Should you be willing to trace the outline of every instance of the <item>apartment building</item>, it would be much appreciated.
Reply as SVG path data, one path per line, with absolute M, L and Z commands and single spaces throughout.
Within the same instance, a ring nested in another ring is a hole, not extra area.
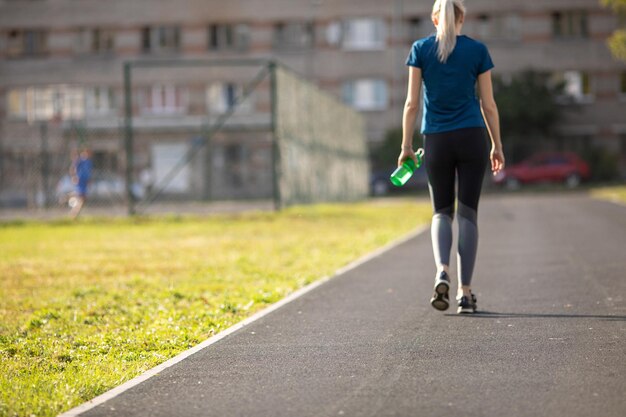
M 100 129 L 101 133 L 91 144 L 97 155 L 97 164 L 112 166 L 119 163 L 119 120 L 123 115 L 123 88 L 122 63 L 127 60 L 186 59 L 276 58 L 367 116 L 369 138 L 373 143 L 381 140 L 386 130 L 399 126 L 406 92 L 407 71 L 404 62 L 413 41 L 434 31 L 430 18 L 432 0 L 106 0 L 0 0 L 0 146 L 2 151 L 39 146 L 37 140 L 28 140 L 26 136 L 39 137 L 34 126 L 44 120 L 80 121 L 88 129 Z M 494 73 L 504 76 L 529 68 L 546 71 L 565 81 L 567 92 L 581 105 L 560 126 L 561 135 L 575 147 L 593 143 L 622 155 L 622 165 L 626 167 L 626 65 L 612 59 L 604 41 L 621 22 L 595 0 L 534 0 L 526 3 L 513 0 L 467 0 L 468 14 L 463 32 L 488 44 L 496 67 Z M 136 85 L 136 126 L 150 130 L 153 141 L 174 137 L 175 124 L 199 125 L 229 109 L 242 88 L 244 78 L 191 82 L 178 70 L 163 71 L 159 83 Z M 265 121 L 254 118 L 260 108 L 267 110 L 267 100 L 257 99 L 242 108 L 242 120 Z M 139 164 L 147 164 L 155 155 L 147 149 Z M 234 150 L 226 158 L 239 158 L 241 153 Z M 163 151 L 174 152 L 166 146 Z

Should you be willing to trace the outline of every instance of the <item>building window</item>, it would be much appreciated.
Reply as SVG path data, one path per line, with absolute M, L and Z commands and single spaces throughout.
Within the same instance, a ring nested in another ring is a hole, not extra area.
M 222 114 L 234 109 L 237 105 L 237 113 L 240 114 L 242 113 L 247 114 L 252 113 L 253 105 L 252 97 L 250 97 L 238 104 L 237 103 L 243 95 L 244 91 L 242 86 L 231 82 L 222 82 L 209 85 L 206 90 L 206 94 L 208 111 L 211 114 Z
M 85 112 L 85 104 L 84 89 L 77 87 L 63 87 L 60 89 L 62 96 L 62 110 L 61 112 L 63 120 L 75 120 L 84 118 Z
M 82 29 L 77 32 L 76 52 L 82 54 L 103 54 L 112 52 L 114 49 L 114 31 L 99 29 Z
M 244 184 L 244 177 L 243 169 L 246 162 L 245 153 L 245 148 L 240 144 L 226 144 L 224 151 L 225 156 L 227 173 L 226 177 L 232 186 L 237 187 L 242 187 Z
M 382 79 L 360 79 L 349 81 L 343 84 L 343 96 L 344 102 L 358 110 L 369 111 L 385 110 L 388 106 L 388 86 L 386 81 Z
M 103 87 L 98 86 L 85 89 L 85 113 L 91 116 L 109 115 L 115 112 L 115 105 L 113 89 L 109 87 Z
M 165 115 L 170 114 L 184 114 L 187 108 L 188 96 L 187 90 L 183 87 L 172 85 L 164 85 L 158 84 L 143 90 L 140 99 L 141 112 L 144 114 Z
M 563 103 L 572 103 L 570 102 L 582 103 L 594 101 L 593 100 L 590 75 L 586 72 L 580 71 L 565 71 L 565 72 L 554 74 L 553 81 L 557 83 L 562 83 L 563 87 L 563 94 L 558 100 Z
M 312 23 L 307 23 L 294 22 L 290 23 L 279 23 L 275 25 L 273 43 L 274 49 L 279 50 L 297 50 L 310 48 L 314 46 L 314 27 Z
M 520 15 L 515 13 L 498 16 L 496 20 L 495 30 L 496 38 L 511 41 L 521 41 L 522 37 L 522 19 Z
M 7 56 L 11 57 L 30 56 L 35 56 L 45 54 L 48 50 L 47 41 L 48 39 L 47 32 L 42 30 L 12 30 L 8 32 L 7 39 Z
M 354 19 L 345 21 L 343 25 L 342 42 L 344 49 L 351 50 L 378 50 L 386 48 L 387 30 L 387 26 L 384 19 L 379 19 L 373 18 L 371 19 Z
M 145 53 L 167 53 L 178 52 L 180 48 L 180 26 L 152 26 L 142 28 L 142 48 Z
M 26 120 L 30 122 L 35 121 L 57 119 L 68 120 L 83 119 L 85 111 L 84 92 L 82 88 L 63 85 L 58 86 L 38 87 L 32 87 L 10 90 L 8 94 L 8 111 L 9 117 Z
M 412 17 L 407 22 L 408 32 L 408 36 L 409 40 L 414 41 L 428 36 L 433 33 L 434 33 L 435 29 L 430 19 L 428 19 L 417 17 Z
M 589 36 L 587 11 L 567 11 L 559 12 L 561 11 L 552 13 L 552 26 L 553 36 L 556 38 L 566 39 L 573 38 L 586 38 Z
M 488 15 L 483 14 L 478 16 L 477 21 L 477 34 L 478 38 L 483 39 L 487 39 L 489 36 L 489 30 L 490 20 Z
M 342 26 L 340 22 L 335 21 L 328 24 L 326 28 L 326 31 L 325 35 L 327 44 L 334 46 L 341 45 L 342 30 Z
M 27 110 L 26 97 L 25 90 L 19 89 L 8 90 L 7 97 L 7 113 L 10 118 L 18 118 L 22 119 L 27 117 Z
M 566 93 L 570 96 L 574 97 L 578 99 L 582 99 L 583 97 L 591 95 L 590 80 L 589 74 L 585 72 L 577 71 L 568 71 L 564 73 L 565 89 Z
M 249 48 L 250 38 L 250 30 L 248 25 L 244 24 L 211 24 L 208 29 L 208 49 L 214 51 L 244 51 Z
M 95 170 L 102 172 L 118 172 L 118 156 L 117 152 L 98 151 L 94 151 L 92 157 L 93 165 Z
M 485 14 L 478 16 L 477 22 L 476 33 L 478 38 L 491 41 L 521 41 L 521 30 L 522 24 L 520 15 L 515 13 L 511 13 L 509 14 L 501 14 L 487 15 Z

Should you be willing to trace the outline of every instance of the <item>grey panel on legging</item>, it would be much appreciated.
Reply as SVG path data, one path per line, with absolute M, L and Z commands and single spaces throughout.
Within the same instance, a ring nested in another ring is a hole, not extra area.
M 459 226 L 458 249 L 457 259 L 458 263 L 458 272 L 461 283 L 465 286 L 470 286 L 476 258 L 478 242 L 477 211 L 465 205 L 459 201 L 458 204 L 458 222 Z
M 452 246 L 453 233 L 452 228 L 453 207 L 449 207 L 435 213 L 432 220 L 431 229 L 431 233 L 434 257 L 437 265 L 450 265 L 450 254 Z

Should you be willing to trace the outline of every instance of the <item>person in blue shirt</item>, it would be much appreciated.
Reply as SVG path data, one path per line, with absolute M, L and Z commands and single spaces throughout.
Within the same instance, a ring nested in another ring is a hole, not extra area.
M 72 180 L 75 186 L 75 195 L 72 204 L 70 215 L 73 219 L 77 218 L 86 200 L 89 182 L 91 178 L 93 167 L 89 152 L 87 149 L 83 149 L 78 157 L 74 159 L 71 170 Z
M 425 151 L 424 162 L 428 177 L 430 193 L 434 212 L 431 228 L 432 242 L 437 271 L 431 305 L 438 310 L 446 310 L 449 306 L 449 268 L 452 243 L 452 223 L 455 212 L 455 200 L 459 200 L 457 207 L 459 233 L 458 252 L 458 313 L 471 313 L 476 311 L 476 297 L 471 291 L 471 281 L 476 257 L 478 240 L 477 211 L 485 171 L 489 158 L 494 175 L 504 168 L 505 162 L 500 135 L 499 116 L 492 89 L 491 70 L 494 66 L 486 46 L 480 42 L 460 34 L 466 12 L 463 0 L 436 0 L 433 7 L 432 19 L 437 31 L 435 35 L 418 40 L 413 44 L 406 63 L 409 67 L 408 93 L 403 115 L 403 134 L 402 147 L 398 162 L 399 167 L 407 158 L 416 159 L 412 144 L 413 131 L 419 109 L 420 97 L 423 89 L 423 116 L 421 126 Z M 459 187 L 455 194 L 456 179 Z M 475 94 L 478 85 L 479 99 Z

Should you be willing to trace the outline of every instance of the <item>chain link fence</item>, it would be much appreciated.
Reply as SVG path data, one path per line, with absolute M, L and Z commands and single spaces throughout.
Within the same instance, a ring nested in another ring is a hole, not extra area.
M 102 209 L 117 206 L 120 212 L 125 204 L 125 186 L 122 169 L 124 155 L 120 151 L 120 131 L 116 120 L 111 120 L 107 129 L 99 129 L 87 128 L 85 121 L 37 120 L 31 121 L 19 120 L 5 120 L 0 129 L 0 215 L 5 218 L 18 217 L 32 213 L 46 213 L 52 215 L 62 215 L 68 211 L 77 191 L 75 166 L 82 150 L 88 150 L 92 165 L 88 198 L 91 209 Z
M 217 203 L 234 202 L 240 207 L 256 205 L 278 208 L 290 205 L 363 198 L 367 196 L 369 171 L 365 130 L 362 116 L 292 71 L 272 61 L 258 60 L 217 61 L 195 60 L 151 61 L 126 62 L 120 85 L 96 91 L 82 86 L 46 86 L 37 90 L 14 88 L 8 92 L 9 105 L 24 107 L 24 118 L 8 117 L 0 124 L 0 216 L 5 218 L 25 216 L 29 213 L 63 215 L 69 211 L 77 191 L 76 164 L 82 150 L 86 150 L 92 166 L 84 213 L 89 215 L 163 212 L 184 212 Z M 93 114 L 94 102 L 98 103 L 99 113 Z
M 368 180 L 369 166 L 364 121 L 362 116 L 330 95 L 322 92 L 312 84 L 303 81 L 294 73 L 282 67 L 277 67 L 275 71 L 276 83 L 276 111 L 275 130 L 280 157 L 280 181 L 279 186 L 280 200 L 282 204 L 299 204 L 320 201 L 352 200 L 362 198 L 368 194 Z

